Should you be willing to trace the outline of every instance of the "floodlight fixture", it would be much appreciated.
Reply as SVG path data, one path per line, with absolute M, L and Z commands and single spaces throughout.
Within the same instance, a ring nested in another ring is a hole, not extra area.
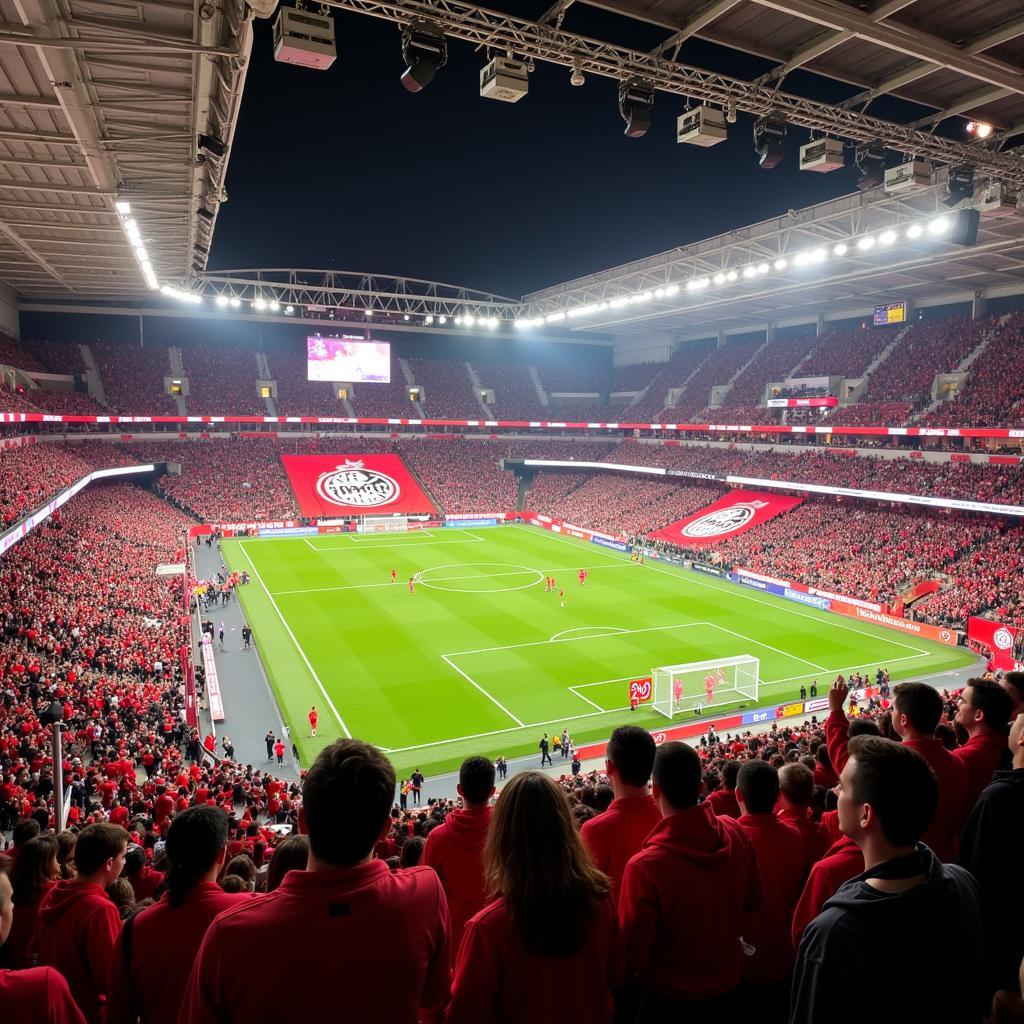
M 875 243 L 874 237 L 870 236 L 864 236 L 857 241 L 857 248 L 862 251 L 868 251 L 874 247 Z
M 906 232 L 906 237 L 912 240 L 920 237 L 924 229 L 920 224 L 914 224 L 909 227 Z
M 624 134 L 631 138 L 640 138 L 645 136 L 651 125 L 654 100 L 654 89 L 649 83 L 639 78 L 632 78 L 620 83 L 618 91 L 619 111 L 621 116 L 626 123 Z
M 784 160 L 784 144 L 787 132 L 787 123 L 770 115 L 759 118 L 755 123 L 753 134 L 754 148 L 759 157 L 759 166 L 765 169 L 772 169 Z
M 841 256 L 845 255 L 848 250 L 848 247 L 846 243 L 840 242 L 834 246 L 833 251 L 834 255 Z
M 447 322 L 447 318 L 444 314 L 439 317 L 439 323 L 444 326 Z
M 241 304 L 241 300 L 236 297 L 232 297 L 229 302 L 231 308 L 239 308 Z
M 973 121 L 967 122 L 966 129 L 967 133 L 979 139 L 984 140 L 991 136 L 994 127 L 989 123 L 981 121 Z
M 575 87 L 582 87 L 585 83 L 585 76 L 579 64 L 575 63 L 572 68 L 572 71 L 570 79 L 570 84 Z
M 973 197 L 975 189 L 975 168 L 971 165 L 964 164 L 950 168 L 947 183 L 947 194 L 943 201 L 946 206 L 955 207 L 962 201 Z
M 443 31 L 439 26 L 427 22 L 417 21 L 409 24 L 403 32 L 401 46 L 402 57 L 407 66 L 401 77 L 402 85 L 410 92 L 418 92 L 430 84 L 438 71 L 444 67 L 447 62 L 447 44 Z
M 220 295 L 215 298 L 215 303 L 218 307 L 223 308 L 227 307 L 229 301 L 228 296 Z
M 877 187 L 883 183 L 885 175 L 885 169 L 886 147 L 880 142 L 876 140 L 871 142 L 858 146 L 855 152 L 855 164 L 861 172 L 861 176 L 857 182 L 858 190 L 865 191 Z
M 129 201 L 120 200 L 115 203 L 115 208 L 118 214 L 124 216 L 130 215 L 131 211 L 131 207 Z
M 788 262 L 786 258 L 780 257 L 774 261 L 774 269 L 778 271 L 782 271 L 788 266 Z

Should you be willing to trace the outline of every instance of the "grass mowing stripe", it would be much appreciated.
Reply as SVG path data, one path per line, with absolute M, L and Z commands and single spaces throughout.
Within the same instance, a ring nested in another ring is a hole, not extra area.
M 270 593 L 263 581 L 262 577 L 246 550 L 244 542 L 239 541 L 239 548 L 251 567 L 254 575 L 273 607 L 320 691 L 346 736 L 351 739 L 351 733 L 330 697 L 287 621 L 281 612 L 274 598 Z

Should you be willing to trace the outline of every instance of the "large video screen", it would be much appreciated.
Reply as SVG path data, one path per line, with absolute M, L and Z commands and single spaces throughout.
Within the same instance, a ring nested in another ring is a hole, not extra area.
M 311 336 L 307 338 L 307 378 L 311 381 L 338 382 L 390 382 L 390 343 L 373 340 Z

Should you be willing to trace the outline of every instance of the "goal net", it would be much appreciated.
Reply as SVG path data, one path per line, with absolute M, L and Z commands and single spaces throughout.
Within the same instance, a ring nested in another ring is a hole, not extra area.
M 383 533 L 408 532 L 408 516 L 372 516 L 368 515 L 362 517 L 358 525 L 358 533 Z
M 735 703 L 742 700 L 757 701 L 759 686 L 759 659 L 749 656 L 738 656 L 730 658 L 715 659 L 656 668 L 652 670 L 652 706 L 660 713 L 671 719 L 687 712 Z

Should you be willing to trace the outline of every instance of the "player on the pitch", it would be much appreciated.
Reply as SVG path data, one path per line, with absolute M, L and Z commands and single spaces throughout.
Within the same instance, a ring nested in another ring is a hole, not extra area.
M 393 584 L 397 582 L 397 571 L 394 567 L 391 571 L 391 580 Z
M 588 573 L 585 569 L 581 569 L 578 574 L 579 584 L 583 586 L 588 575 Z
M 310 724 L 312 737 L 316 739 L 318 718 L 318 713 L 316 707 L 312 706 L 308 714 L 308 719 Z
M 411 576 L 408 585 L 408 589 L 410 594 L 414 593 L 414 588 L 416 580 L 416 576 Z
M 565 608 L 564 595 L 564 590 L 560 589 L 559 590 L 560 607 Z
M 683 685 L 681 679 L 676 678 L 673 683 L 673 698 L 676 710 L 678 710 L 683 697 Z
M 720 681 L 720 674 L 717 672 L 709 672 L 705 679 L 706 704 L 713 704 L 714 692 L 715 687 Z

